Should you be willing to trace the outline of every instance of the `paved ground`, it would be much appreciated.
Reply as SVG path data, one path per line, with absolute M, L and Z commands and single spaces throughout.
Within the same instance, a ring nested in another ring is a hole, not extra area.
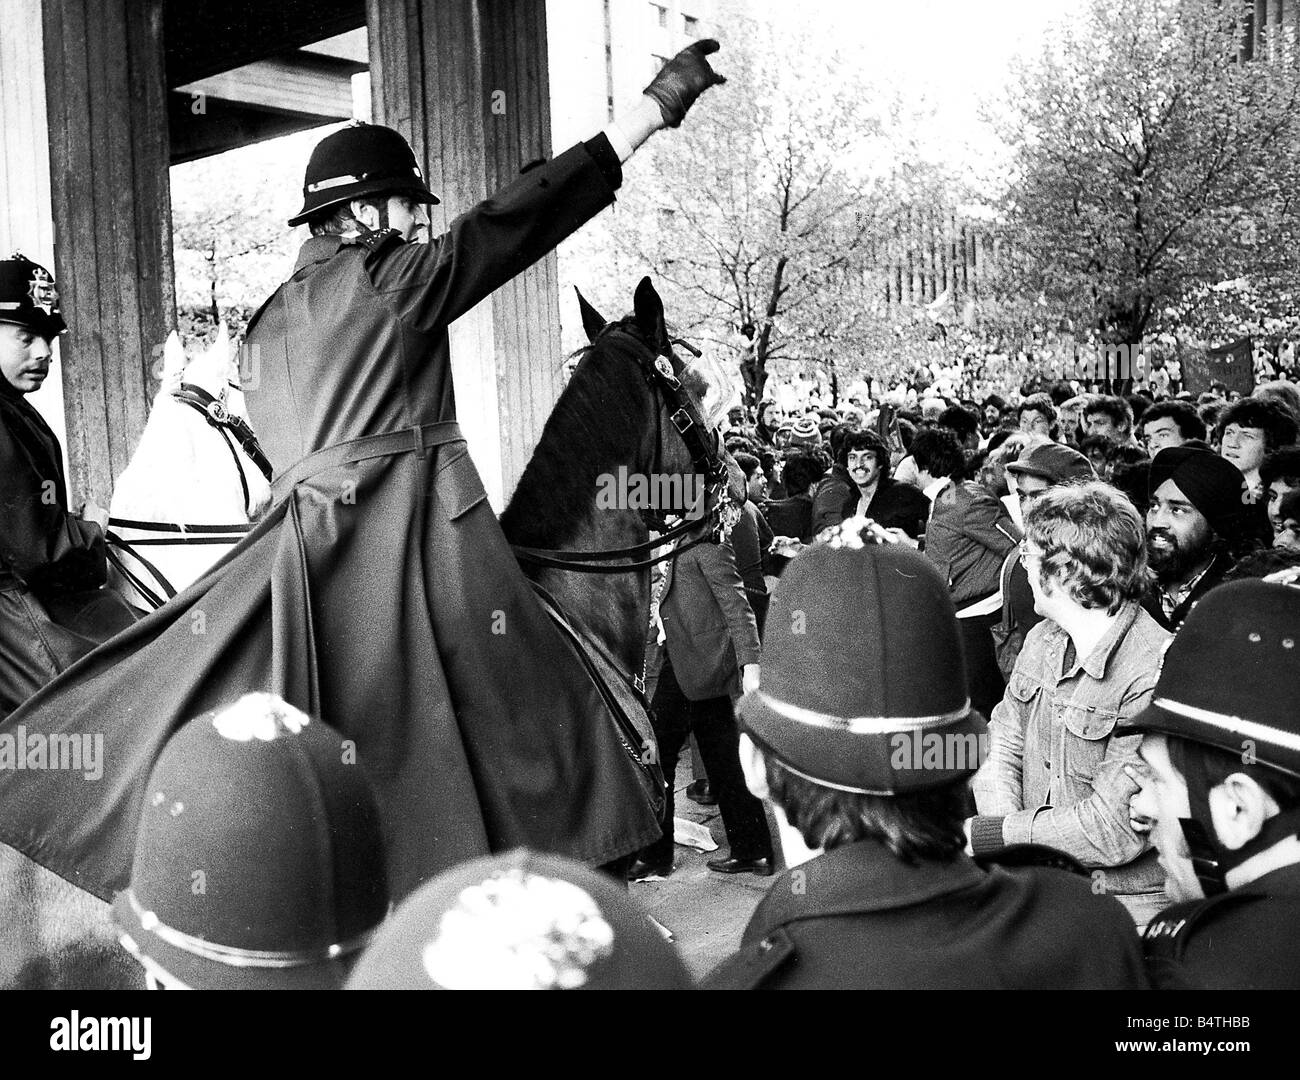
M 698 978 L 710 971 L 737 948 L 747 920 L 775 878 L 750 874 L 724 875 L 706 869 L 705 861 L 728 855 L 725 832 L 716 806 L 702 807 L 685 797 L 685 788 L 691 780 L 689 753 L 684 755 L 677 769 L 676 816 L 706 824 L 720 848 L 715 852 L 705 853 L 679 844 L 675 846 L 675 871 L 665 880 L 630 883 L 631 896 L 650 914 L 673 933 L 674 942 L 690 972 Z

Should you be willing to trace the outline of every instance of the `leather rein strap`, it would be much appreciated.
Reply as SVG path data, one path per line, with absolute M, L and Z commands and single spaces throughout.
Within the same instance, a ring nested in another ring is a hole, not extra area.
M 210 425 L 221 433 L 235 461 L 243 492 L 247 512 L 251 513 L 251 499 L 242 464 L 230 441 L 232 437 L 238 442 L 246 455 L 264 476 L 269 484 L 272 479 L 273 469 L 250 426 L 241 418 L 230 413 L 222 400 L 195 384 L 183 383 L 171 396 L 176 400 L 190 406 L 200 413 Z

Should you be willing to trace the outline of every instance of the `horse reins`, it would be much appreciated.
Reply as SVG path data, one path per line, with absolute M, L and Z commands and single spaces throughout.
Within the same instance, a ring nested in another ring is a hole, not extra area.
M 706 500 L 712 495 L 712 505 L 702 517 L 667 528 L 663 511 L 641 510 L 642 519 L 657 535 L 642 543 L 625 548 L 588 551 L 545 549 L 511 545 L 519 561 L 563 570 L 588 573 L 614 573 L 637 572 L 673 558 L 679 553 L 707 541 L 726 541 L 741 511 L 733 504 L 728 493 L 728 473 L 715 436 L 710 446 L 703 418 L 672 367 L 673 345 L 678 343 L 699 357 L 699 350 L 679 339 L 668 339 L 649 363 L 637 356 L 648 385 L 670 410 L 669 419 L 691 454 L 693 470 L 707 479 Z M 698 536 L 655 557 L 652 552 L 706 524 L 710 527 Z M 662 410 L 656 408 L 656 466 L 662 458 Z M 611 324 L 604 333 L 621 332 L 640 344 L 639 338 L 619 324 Z M 634 560 L 607 565 L 613 558 Z
M 166 534 L 158 537 L 141 538 L 128 541 L 112 531 L 106 531 L 107 557 L 137 593 L 155 610 L 176 595 L 176 590 L 159 568 L 135 549 L 145 546 L 164 546 L 222 544 L 230 546 L 242 539 L 252 528 L 250 523 L 222 524 L 191 524 L 150 521 L 111 517 L 108 525 L 133 530 Z M 194 384 L 183 383 L 172 395 L 174 399 L 195 409 L 220 433 L 235 462 L 248 516 L 252 513 L 252 500 L 243 464 L 232 440 L 237 441 L 246 455 L 270 482 L 272 475 L 271 465 L 247 422 L 229 412 L 223 400 Z M 160 596 L 126 566 L 114 548 L 127 552 L 150 573 L 165 596 Z

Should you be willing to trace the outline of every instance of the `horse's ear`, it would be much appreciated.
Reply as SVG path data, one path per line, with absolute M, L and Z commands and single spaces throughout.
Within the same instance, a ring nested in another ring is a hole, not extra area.
M 634 295 L 634 314 L 638 325 L 649 342 L 660 347 L 667 345 L 667 335 L 662 301 L 647 275 L 639 282 Z
M 179 380 L 187 364 L 187 358 L 177 330 L 172 330 L 169 334 L 164 345 L 163 356 L 163 365 L 160 377 L 161 382 L 165 385 L 171 380 Z
M 584 329 L 590 342 L 594 343 L 596 339 L 607 324 L 607 320 L 589 303 L 579 290 L 575 287 Z

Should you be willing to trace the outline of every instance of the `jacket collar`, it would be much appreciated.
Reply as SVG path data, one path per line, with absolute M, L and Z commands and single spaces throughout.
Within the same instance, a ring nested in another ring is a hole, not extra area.
M 779 926 L 805 919 L 896 909 L 975 887 L 988 876 L 965 853 L 959 853 L 949 862 L 927 860 L 908 865 L 892 855 L 882 843 L 868 839 L 833 849 L 789 871 L 771 889 L 757 911 L 745 938 L 757 933 L 761 937 Z M 796 891 L 792 875 L 805 874 L 804 887 Z
M 1071 637 L 1057 624 L 1052 622 L 1052 632 L 1056 638 L 1056 648 L 1059 659 L 1052 675 L 1061 678 L 1073 678 L 1081 669 L 1094 679 L 1104 680 L 1109 659 L 1125 636 L 1142 609 L 1138 601 L 1128 601 L 1123 605 L 1114 622 L 1089 655 L 1081 659 L 1077 655 L 1068 670 L 1062 671 L 1066 656 L 1071 647 Z
M 307 266 L 328 259 L 339 251 L 343 245 L 343 238 L 333 235 L 313 236 L 304 242 L 300 250 L 294 269 L 295 274 Z

